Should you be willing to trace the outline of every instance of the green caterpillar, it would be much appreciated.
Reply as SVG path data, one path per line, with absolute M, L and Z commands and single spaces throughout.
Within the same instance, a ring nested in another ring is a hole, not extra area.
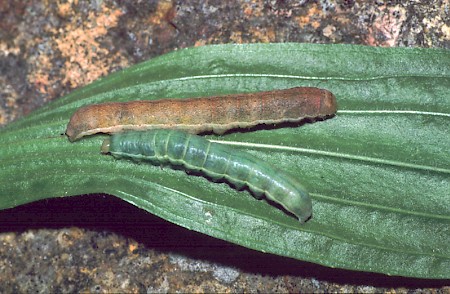
M 148 161 L 155 165 L 167 163 L 177 166 L 182 166 L 188 170 L 202 173 L 214 180 L 225 180 L 232 184 L 238 189 L 247 186 L 257 199 L 264 195 L 270 200 L 276 202 L 298 218 L 302 224 L 312 216 L 312 203 L 308 193 L 297 181 L 288 175 L 248 153 L 233 149 L 228 146 L 211 142 L 202 137 L 180 131 L 172 130 L 157 129 L 143 132 L 135 131 L 114 134 L 103 142 L 102 153 L 112 155 L 116 158 L 129 158 L 140 161 Z

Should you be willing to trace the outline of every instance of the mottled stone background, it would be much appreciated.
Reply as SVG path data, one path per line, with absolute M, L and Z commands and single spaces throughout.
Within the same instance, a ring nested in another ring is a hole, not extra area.
M 448 0 L 436 1 L 338 1 L 224 0 L 150 1 L 72 0 L 63 1 L 33 0 L 0 0 L 0 126 L 26 115 L 44 104 L 112 72 L 165 53 L 187 47 L 223 43 L 290 42 L 363 44 L 373 46 L 398 46 L 450 48 L 450 4 Z M 378 292 L 405 293 L 410 292 L 449 293 L 450 289 L 445 281 L 429 281 L 331 269 L 308 263 L 256 252 L 177 227 L 108 195 L 92 195 L 44 201 L 0 212 L 0 292 L 172 292 L 176 291 L 189 292 Z

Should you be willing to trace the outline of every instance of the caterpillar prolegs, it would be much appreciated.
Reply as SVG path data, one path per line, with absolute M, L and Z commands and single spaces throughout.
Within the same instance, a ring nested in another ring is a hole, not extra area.
M 155 165 L 168 163 L 177 166 L 182 166 L 187 170 L 199 172 L 215 180 L 224 179 L 239 189 L 245 186 L 258 198 L 263 195 L 268 199 L 277 203 L 294 215 L 303 223 L 312 216 L 312 202 L 306 190 L 292 177 L 248 153 L 234 149 L 225 145 L 211 142 L 202 137 L 184 132 L 175 130 L 158 129 L 143 132 L 133 131 L 114 134 L 103 142 L 102 153 L 109 153 L 116 158 L 128 158 L 140 161 L 148 161 Z

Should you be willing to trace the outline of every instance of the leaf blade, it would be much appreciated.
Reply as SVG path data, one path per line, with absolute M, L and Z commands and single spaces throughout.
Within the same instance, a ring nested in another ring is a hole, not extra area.
M 335 267 L 425 278 L 448 278 L 450 228 L 450 166 L 448 126 L 450 114 L 450 52 L 443 50 L 392 48 L 373 48 L 356 46 L 297 44 L 255 44 L 201 47 L 168 54 L 112 75 L 73 93 L 39 110 L 28 117 L 3 129 L 0 134 L 0 197 L 0 207 L 5 208 L 45 198 L 104 192 L 112 194 L 179 225 L 251 248 Z M 182 171 L 135 164 L 100 155 L 101 136 L 95 136 L 72 144 L 62 135 L 70 116 L 79 106 L 91 103 L 170 97 L 180 98 L 239 92 L 253 92 L 294 86 L 317 86 L 331 90 L 338 99 L 339 112 L 335 118 L 295 128 L 272 129 L 209 138 L 246 150 L 267 161 L 276 164 L 302 181 L 314 198 L 314 218 L 304 226 L 262 201 L 256 201 L 248 193 L 236 191 L 224 184 L 217 184 L 200 177 L 187 176 Z M 44 175 L 36 180 L 35 173 Z

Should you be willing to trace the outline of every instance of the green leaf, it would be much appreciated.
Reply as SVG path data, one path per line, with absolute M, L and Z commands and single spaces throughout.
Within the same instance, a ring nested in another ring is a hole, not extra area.
M 277 44 L 211 46 L 182 50 L 156 58 L 111 75 L 43 107 L 29 116 L 2 129 L 0 135 L 0 208 L 7 208 L 41 199 L 92 193 L 109 193 L 178 225 L 254 249 L 335 267 L 404 276 L 439 279 L 450 278 L 450 51 L 402 48 L 377 48 L 343 45 Z M 337 96 L 339 112 L 335 118 L 298 127 L 235 133 L 210 138 L 249 152 L 297 177 L 311 193 L 313 200 L 313 219 L 304 225 L 264 201 L 257 201 L 246 191 L 237 191 L 225 184 L 213 183 L 202 177 L 186 175 L 183 171 L 120 160 L 99 153 L 103 135 L 92 136 L 71 144 L 63 134 L 71 114 L 80 106 L 93 103 L 169 97 L 180 98 L 287 88 L 296 86 L 312 86 L 328 89 Z

